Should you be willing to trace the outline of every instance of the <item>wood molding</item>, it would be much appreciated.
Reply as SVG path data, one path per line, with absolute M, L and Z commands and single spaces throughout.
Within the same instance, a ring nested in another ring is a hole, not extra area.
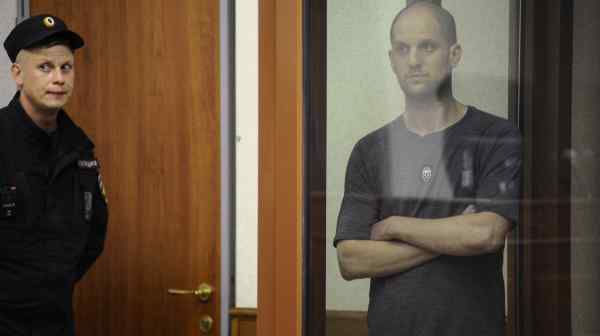
M 230 310 L 231 332 L 231 336 L 253 336 L 257 335 L 256 325 L 257 313 L 257 309 L 249 308 L 232 308 Z
M 259 199 L 258 308 L 259 312 L 257 324 L 258 334 L 262 336 L 277 335 L 301 336 L 302 332 L 302 294 L 303 190 L 303 33 L 303 2 L 299 0 L 259 0 L 259 156 Z
M 326 330 L 324 335 L 331 336 L 344 336 L 348 335 L 357 336 L 368 336 L 367 319 L 367 311 L 344 311 L 328 310 L 326 313 L 325 331 Z
M 359 311 L 340 311 L 330 310 L 326 312 L 326 320 L 321 318 L 326 326 L 326 331 L 321 335 L 334 336 L 345 336 L 349 335 L 356 336 L 367 336 L 368 332 L 367 327 L 367 313 Z M 240 308 L 234 308 L 230 310 L 231 324 L 231 336 L 252 336 L 257 335 L 256 330 L 256 321 L 258 313 L 256 309 Z
M 256 318 L 258 314 L 256 308 L 231 308 L 229 312 L 230 317 L 235 318 Z

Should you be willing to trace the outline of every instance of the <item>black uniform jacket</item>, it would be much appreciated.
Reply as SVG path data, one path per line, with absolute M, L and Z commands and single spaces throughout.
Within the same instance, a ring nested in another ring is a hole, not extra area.
M 81 129 L 74 124 L 64 111 L 59 112 L 57 131 L 51 136 L 35 125 L 22 108 L 17 94 L 9 105 L 0 111 L 0 314 L 0 334 L 18 335 L 22 332 L 34 333 L 37 325 L 42 335 L 72 335 L 72 321 L 72 297 L 74 284 L 82 277 L 102 252 L 108 219 L 107 206 L 102 188 L 98 162 L 94 155 L 94 145 Z M 31 328 L 27 332 L 18 328 Z

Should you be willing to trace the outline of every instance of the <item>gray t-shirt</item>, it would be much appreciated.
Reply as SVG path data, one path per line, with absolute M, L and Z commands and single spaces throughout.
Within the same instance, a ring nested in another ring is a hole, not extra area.
M 460 215 L 469 204 L 475 205 L 478 212 L 489 211 L 499 214 L 515 225 L 518 219 L 520 188 L 521 154 L 521 137 L 519 131 L 508 121 L 470 107 L 465 116 L 455 124 L 444 130 L 423 137 L 408 131 L 401 117 L 362 138 L 354 147 L 347 166 L 344 197 L 339 215 L 334 245 L 343 240 L 370 240 L 371 225 L 390 216 L 401 216 L 423 218 L 441 218 Z M 399 274 L 371 280 L 368 320 L 370 335 L 468 336 L 504 335 L 504 290 L 502 274 L 502 250 L 494 253 L 467 257 L 441 256 L 429 262 Z

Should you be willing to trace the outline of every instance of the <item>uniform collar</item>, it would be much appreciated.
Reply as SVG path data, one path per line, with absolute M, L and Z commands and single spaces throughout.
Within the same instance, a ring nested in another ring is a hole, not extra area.
M 16 118 L 20 126 L 22 126 L 23 133 L 28 141 L 41 142 L 48 141 L 50 137 L 49 136 L 46 131 L 45 131 L 34 123 L 34 122 L 26 112 L 23 107 L 19 100 L 20 96 L 20 92 L 17 92 L 14 96 L 10 103 L 10 105 L 15 113 Z M 59 131 L 59 127 L 57 125 L 57 131 Z
M 60 138 L 60 145 L 65 150 L 69 150 L 73 147 L 79 148 L 90 147 L 94 148 L 89 139 L 79 127 L 78 128 L 62 108 L 58 113 L 57 118 L 57 127 L 55 131 Z M 44 130 L 37 125 L 26 112 L 19 100 L 20 92 L 18 90 L 9 105 L 15 113 L 16 119 L 22 128 L 26 140 L 33 143 L 47 143 L 51 140 L 51 136 Z

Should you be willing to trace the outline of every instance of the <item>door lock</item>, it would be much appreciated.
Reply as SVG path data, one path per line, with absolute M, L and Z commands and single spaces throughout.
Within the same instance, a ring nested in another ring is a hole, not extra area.
M 213 327 L 214 321 L 210 316 L 206 315 L 205 315 L 201 318 L 200 323 L 200 329 L 203 334 L 208 334 L 212 331 Z

